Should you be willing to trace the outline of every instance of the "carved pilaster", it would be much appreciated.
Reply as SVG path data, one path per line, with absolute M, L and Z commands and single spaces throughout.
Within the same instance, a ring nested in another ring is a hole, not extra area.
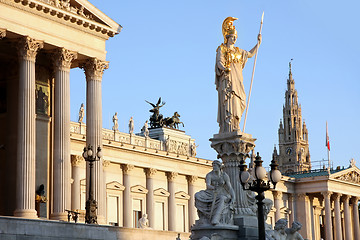
M 77 53 L 63 48 L 61 48 L 56 50 L 53 56 L 54 63 L 55 67 L 64 71 L 69 71 L 73 60 L 75 60 L 77 57 Z
M 24 37 L 20 39 L 19 40 L 16 44 L 16 46 L 18 50 L 19 57 L 29 61 L 31 61 L 35 62 L 36 56 L 39 49 L 43 48 L 43 41 L 39 41 L 31 38 L 29 37 Z
M 71 163 L 73 167 L 74 165 L 74 167 L 82 165 L 85 161 L 83 157 L 78 155 L 71 155 Z
M 157 169 L 151 168 L 145 168 L 144 171 L 146 175 L 147 178 L 151 178 L 157 173 Z
M 99 60 L 95 58 L 93 59 L 89 59 L 84 63 L 83 63 L 80 67 L 84 69 L 87 81 L 92 80 L 96 80 L 101 81 L 103 73 L 103 71 L 109 67 L 109 62 Z
M 195 185 L 193 184 L 197 181 L 198 177 L 193 175 L 187 175 L 186 178 L 188 182 L 189 185 Z
M 0 28 L 0 40 L 6 36 L 6 29 L 4 29 Z
M 130 171 L 134 169 L 134 165 L 130 164 L 122 164 L 121 167 L 123 171 L 124 176 L 125 175 L 127 175 L 131 172 Z
M 172 180 L 173 182 L 178 175 L 178 173 L 176 172 L 166 172 L 166 174 L 168 181 L 172 182 Z

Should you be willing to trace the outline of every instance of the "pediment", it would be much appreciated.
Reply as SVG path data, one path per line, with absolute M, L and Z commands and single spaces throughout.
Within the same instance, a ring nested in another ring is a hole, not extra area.
M 123 191 L 125 188 L 125 186 L 124 186 L 120 183 L 116 181 L 114 181 L 106 184 L 106 188 L 112 190 Z
M 132 193 L 138 193 L 147 194 L 148 192 L 148 190 L 144 187 L 140 185 L 136 185 L 130 188 L 130 189 Z
M 22 1 L 21 3 L 24 8 L 30 8 L 39 12 L 39 13 L 49 15 L 55 19 L 70 23 L 72 23 L 76 26 L 81 26 L 85 28 L 88 28 L 92 31 L 100 32 L 109 36 L 112 37 L 117 34 L 121 31 L 122 27 L 104 13 L 98 9 L 87 0 L 38 0 L 36 1 Z M 20 4 L 19 1 L 13 0 Z
M 170 193 L 166 190 L 163 188 L 159 188 L 155 190 L 154 191 L 154 195 L 157 196 L 169 197 L 170 195 Z
M 355 166 L 352 167 L 347 169 L 333 174 L 331 176 L 332 179 L 335 179 L 347 182 L 358 184 L 360 184 L 360 169 L 359 169 Z
M 175 194 L 175 198 L 189 200 L 190 198 L 190 194 L 189 196 L 186 192 L 182 191 L 177 192 Z

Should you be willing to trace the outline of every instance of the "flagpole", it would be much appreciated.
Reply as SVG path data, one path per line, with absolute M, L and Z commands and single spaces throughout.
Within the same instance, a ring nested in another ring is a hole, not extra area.
M 330 145 L 328 131 L 328 124 L 326 120 L 326 144 L 328 156 L 328 172 L 330 176 Z
M 243 130 L 242 132 L 245 132 L 245 128 L 246 124 L 248 110 L 249 104 L 251 93 L 253 81 L 254 75 L 256 64 L 257 57 L 259 45 L 257 43 L 256 50 L 254 64 L 252 74 L 251 82 L 249 91 L 249 95 L 248 96 L 246 109 L 244 121 Z M 263 22 L 264 13 L 264 11 L 262 15 L 260 27 L 259 34 L 261 34 Z

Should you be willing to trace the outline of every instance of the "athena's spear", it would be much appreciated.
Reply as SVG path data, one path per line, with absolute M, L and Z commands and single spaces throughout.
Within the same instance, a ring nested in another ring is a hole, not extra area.
M 256 50 L 254 64 L 253 68 L 251 81 L 247 103 L 245 115 L 243 128 L 243 132 L 245 132 L 245 128 L 246 124 L 247 116 L 249 105 L 251 93 L 253 81 L 255 70 L 257 57 L 259 45 L 257 45 Z M 260 27 L 259 34 L 261 34 L 263 22 L 264 15 L 264 11 L 262 15 Z

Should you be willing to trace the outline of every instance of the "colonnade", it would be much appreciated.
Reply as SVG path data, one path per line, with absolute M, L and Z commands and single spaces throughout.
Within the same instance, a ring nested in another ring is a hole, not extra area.
M 17 49 L 19 64 L 19 87 L 17 153 L 17 169 L 16 208 L 14 215 L 18 217 L 31 218 L 37 218 L 37 213 L 35 209 L 35 177 L 36 127 L 35 92 L 36 88 L 35 77 L 35 68 L 37 52 L 44 47 L 44 42 L 28 37 L 23 37 L 14 41 Z M 52 211 L 51 218 L 62 220 L 66 220 L 67 215 L 65 210 L 71 208 L 71 191 L 70 174 L 71 170 L 70 153 L 70 68 L 72 63 L 77 57 L 77 53 L 67 49 L 61 48 L 46 52 L 52 55 L 52 61 L 55 72 L 54 116 L 53 117 L 54 126 L 53 165 L 53 192 Z M 87 143 L 95 147 L 101 146 L 102 138 L 102 118 L 101 95 L 101 87 L 102 73 L 108 66 L 108 62 L 89 57 L 81 66 L 85 72 L 87 84 Z M 101 160 L 95 164 L 95 197 L 98 201 L 98 216 L 99 222 L 104 222 L 106 214 L 105 199 L 106 201 L 105 188 Z

